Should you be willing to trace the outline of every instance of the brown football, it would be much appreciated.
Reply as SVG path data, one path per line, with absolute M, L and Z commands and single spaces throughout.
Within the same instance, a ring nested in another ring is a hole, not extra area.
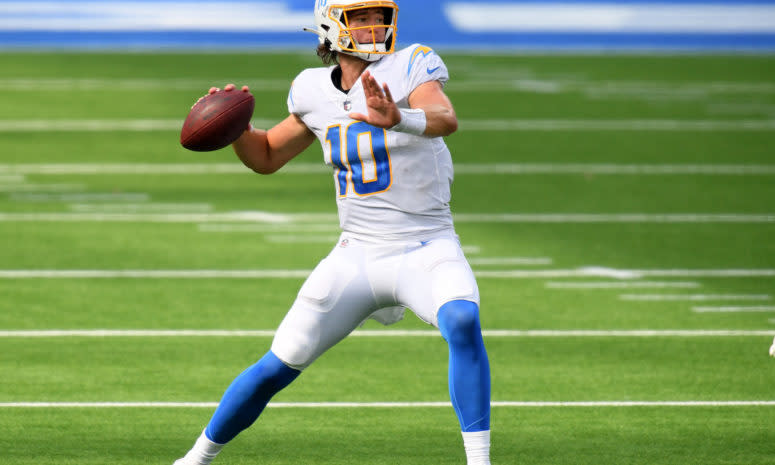
M 229 145 L 239 138 L 249 125 L 253 113 L 255 100 L 252 94 L 238 89 L 227 91 L 219 90 L 212 94 L 207 95 L 193 106 L 188 115 L 181 130 L 180 141 L 183 147 L 190 150 L 200 152 L 217 150 Z

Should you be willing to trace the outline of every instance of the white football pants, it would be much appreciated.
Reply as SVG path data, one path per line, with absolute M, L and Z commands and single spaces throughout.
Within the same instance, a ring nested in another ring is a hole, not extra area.
M 479 304 L 479 291 L 472 271 L 465 258 L 456 235 L 451 231 L 424 241 L 418 240 L 375 244 L 358 240 L 345 233 L 328 256 L 318 264 L 301 288 L 294 303 L 277 330 L 271 349 L 278 358 L 292 368 L 303 370 L 327 350 L 346 337 L 375 311 L 386 307 L 403 306 L 412 310 L 419 318 L 438 328 L 437 313 L 442 305 L 453 300 L 468 300 Z

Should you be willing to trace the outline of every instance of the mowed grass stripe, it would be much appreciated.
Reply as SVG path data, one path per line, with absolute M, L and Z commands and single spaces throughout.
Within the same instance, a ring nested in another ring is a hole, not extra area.
M 102 270 L 84 269 L 82 270 L 0 270 L 0 279 L 114 279 L 118 278 L 129 279 L 259 279 L 263 278 L 282 279 L 306 278 L 312 270 L 308 269 L 273 269 L 227 270 L 198 269 L 194 270 Z M 527 279 L 585 277 L 605 277 L 621 279 L 637 279 L 647 277 L 681 277 L 748 278 L 775 277 L 775 269 L 643 269 L 618 269 L 598 267 L 582 267 L 575 269 L 526 270 L 474 270 L 477 277 L 488 278 L 516 278 Z
M 751 312 L 755 313 L 768 312 L 775 312 L 775 306 L 718 306 L 714 307 L 710 306 L 698 306 L 692 307 L 692 311 L 696 313 L 746 313 Z
M 767 294 L 671 294 L 625 294 L 619 296 L 620 300 L 631 301 L 649 301 L 653 302 L 664 301 L 756 301 L 772 300 L 772 296 Z
M 83 269 L 81 270 L 0 270 L 0 279 L 114 279 L 118 278 L 129 279 L 259 279 L 263 278 L 282 279 L 306 278 L 312 269 L 273 269 L 227 270 L 200 269 L 194 270 L 105 270 Z M 524 270 L 474 270 L 477 277 L 488 278 L 518 278 L 523 279 L 604 277 L 622 279 L 638 279 L 646 277 L 743 278 L 775 277 L 775 269 L 620 269 L 597 267 L 583 267 L 575 269 Z
M 28 213 L 0 212 L 0 222 L 105 222 L 170 223 L 245 222 L 284 223 L 328 220 L 333 224 L 337 218 L 336 214 L 318 213 L 292 213 L 257 211 L 231 211 L 233 212 L 171 213 L 138 213 L 60 212 Z M 740 213 L 724 213 L 720 214 L 706 213 L 663 213 L 659 214 L 637 213 L 612 214 L 598 213 L 457 213 L 453 217 L 457 223 L 633 223 L 743 223 L 752 224 L 775 223 L 775 213 L 746 214 Z
M 640 164 L 562 163 L 455 163 L 455 174 L 488 175 L 572 175 L 576 174 L 591 175 L 699 175 L 722 176 L 764 176 L 775 175 L 775 165 L 749 164 Z M 22 175 L 158 175 L 172 174 L 177 175 L 252 174 L 243 165 L 236 163 L 160 163 L 156 164 L 144 163 L 133 164 L 121 163 L 16 164 L 0 164 L 0 172 L 14 182 L 24 182 Z M 283 167 L 282 172 L 290 174 L 311 174 L 330 173 L 332 169 L 321 163 L 293 163 Z
M 583 289 L 587 290 L 594 289 L 618 289 L 641 288 L 647 289 L 650 288 L 684 288 L 693 289 L 702 286 L 697 282 L 681 282 L 659 281 L 633 281 L 629 282 L 625 281 L 614 282 L 610 281 L 588 282 L 563 282 L 551 281 L 544 284 L 547 289 L 563 289 L 576 290 Z
M 775 120 L 689 120 L 667 119 L 594 120 L 550 119 L 502 119 L 472 120 L 462 119 L 458 127 L 464 131 L 642 131 L 768 131 L 775 129 Z M 90 120 L 40 119 L 38 120 L 0 120 L 0 132 L 119 132 L 180 131 L 183 121 L 176 119 L 120 119 L 108 120 L 96 119 Z M 271 128 L 280 121 L 262 118 L 252 120 L 254 127 Z
M 450 84 L 450 92 L 519 92 L 532 91 L 546 93 L 575 92 L 580 91 L 596 94 L 610 94 L 640 96 L 654 94 L 662 95 L 667 92 L 698 98 L 703 97 L 709 93 L 732 94 L 775 94 L 775 85 L 769 82 L 760 82 L 708 81 L 704 82 L 620 80 L 591 80 L 564 78 L 542 78 L 541 80 L 511 76 L 509 79 L 455 78 Z M 170 89 L 204 91 L 215 83 L 235 82 L 250 85 L 253 91 L 288 91 L 291 83 L 288 79 L 257 79 L 253 77 L 208 78 L 198 79 L 181 77 L 139 78 L 68 78 L 37 76 L 0 78 L 0 89 L 17 91 L 39 91 L 43 89 L 53 91 L 88 91 L 99 90 L 122 91 L 149 90 L 165 91 Z M 477 67 L 455 64 L 453 68 L 466 73 L 482 71 Z
M 529 408 L 559 408 L 563 407 L 584 408 L 666 407 L 732 407 L 775 406 L 775 401 L 763 400 L 736 400 L 732 401 L 578 401 L 493 401 L 489 404 L 493 407 Z M 8 402 L 4 403 L 0 402 L 0 408 L 156 408 L 203 408 L 212 409 L 218 406 L 218 402 Z M 338 409 L 345 408 L 349 409 L 366 408 L 448 408 L 453 405 L 449 402 L 269 402 L 268 408 L 309 408 Z
M 775 400 L 768 377 L 750 375 L 765 372 L 772 361 L 767 353 L 775 333 L 758 336 L 717 337 L 538 337 L 526 338 L 484 337 L 494 377 L 492 400 L 551 401 L 595 401 L 618 400 L 660 401 Z M 4 382 L 0 387 L 0 402 L 134 402 L 138 401 L 201 402 L 216 401 L 233 377 L 255 362 L 270 348 L 271 338 L 180 337 L 176 338 L 0 338 L 2 351 L 15 354 L 4 367 Z M 448 347 L 436 330 L 434 335 L 425 337 L 378 338 L 349 337 L 321 357 L 304 374 L 304 380 L 279 394 L 275 401 L 297 402 L 326 401 L 357 402 L 434 402 L 448 400 Z
M 492 338 L 555 338 L 578 337 L 652 338 L 735 337 L 752 337 L 775 336 L 775 329 L 769 330 L 508 330 L 482 330 L 483 337 Z M 147 337 L 151 338 L 188 337 L 274 337 L 275 330 L 110 330 L 106 329 L 60 330 L 0 330 L 0 338 L 55 338 L 92 337 L 96 338 L 119 337 Z M 349 337 L 379 338 L 386 337 L 438 338 L 440 334 L 438 330 L 355 330 Z
M 775 445 L 770 439 L 775 410 L 757 404 L 775 401 L 767 374 L 773 360 L 767 353 L 774 335 L 722 337 L 603 335 L 585 330 L 577 338 L 565 332 L 554 337 L 485 336 L 493 368 L 493 400 L 533 402 L 529 406 L 494 408 L 493 463 L 662 464 L 771 463 Z M 1 402 L 207 402 L 207 408 L 5 408 L 6 460 L 18 464 L 171 463 L 192 444 L 230 380 L 267 350 L 272 337 L 114 337 L 1 338 L 5 362 Z M 456 212 L 709 213 L 772 214 L 767 202 L 774 161 L 767 156 L 774 130 L 599 130 L 557 130 L 558 124 L 545 124 L 541 130 L 461 130 L 454 141 L 456 162 Z M 486 256 L 548 256 L 555 262 L 525 276 L 517 266 L 490 267 L 479 283 L 492 311 L 483 313 L 484 328 L 537 328 L 775 330 L 767 315 L 696 315 L 687 304 L 634 304 L 617 300 L 619 292 L 546 290 L 542 274 L 567 273 L 568 282 L 592 276 L 627 284 L 636 270 L 575 266 L 597 262 L 627 268 L 681 268 L 654 272 L 722 274 L 725 279 L 701 281 L 702 294 L 770 294 L 773 264 L 767 235 L 773 223 L 704 223 L 588 225 L 472 223 L 459 226 L 464 241 L 480 244 Z M 470 80 L 455 65 L 470 63 L 471 73 L 509 84 L 526 76 L 539 82 L 590 76 L 584 91 L 561 95 L 501 92 L 481 82 L 452 97 L 461 116 L 508 121 L 657 120 L 662 121 L 775 120 L 769 97 L 699 94 L 695 100 L 681 99 L 712 80 L 743 86 L 762 81 L 772 93 L 770 61 L 748 57 L 470 57 L 452 59 L 450 91 Z M 213 203 L 215 211 L 274 210 L 286 212 L 333 211 L 315 198 L 331 199 L 325 166 L 312 158 L 297 160 L 277 175 L 248 189 L 238 182 L 253 174 L 229 153 L 195 158 L 177 146 L 178 121 L 168 131 L 60 132 L 0 132 L 9 147 L 0 163 L 146 163 L 148 171 L 138 175 L 48 178 L 31 172 L 27 182 L 85 182 L 90 194 L 11 194 L 7 200 L 59 200 L 140 191 L 160 203 Z M 159 279 L 73 280 L 2 279 L 7 292 L 3 329 L 276 328 L 301 283 L 302 277 L 279 280 Z M 328 247 L 266 245 L 262 239 L 199 234 L 193 224 L 28 222 L 0 224 L 7 240 L 6 269 L 197 269 L 310 268 Z M 412 408 L 269 408 L 266 416 L 222 457 L 237 462 L 257 457 L 279 464 L 380 464 L 465 463 L 458 426 L 447 402 L 442 407 Z M 202 56 L 87 55 L 71 57 L 11 55 L 3 73 L 10 77 L 33 75 L 104 79 L 106 93 L 38 88 L 9 98 L 24 102 L 22 115 L 6 113 L 1 119 L 175 119 L 201 91 L 186 95 L 167 82 L 153 83 L 164 92 L 112 92 L 108 73 L 124 79 L 180 78 L 182 69 L 195 81 L 216 69 L 219 76 L 257 76 L 277 81 L 277 102 L 257 116 L 282 117 L 288 84 L 300 65 L 297 58 L 262 56 L 245 60 L 212 55 L 208 70 L 194 66 Z M 351 337 L 329 352 L 276 400 L 297 405 L 314 401 L 360 403 L 447 401 L 447 347 L 437 331 L 410 317 L 395 329 L 431 330 L 428 336 Z M 201 178 L 153 171 L 155 162 L 227 162 L 235 175 L 214 173 L 204 166 Z M 757 402 L 753 407 L 591 407 L 594 402 Z M 14 203 L 0 210 L 16 213 L 67 211 L 68 206 Z M 233 226 L 304 226 L 304 222 L 277 223 L 239 220 Z M 338 224 L 335 215 L 306 224 Z M 320 186 L 311 185 L 313 172 L 320 174 Z M 547 401 L 561 406 L 530 409 Z M 618 77 L 628 81 L 608 92 Z M 662 82 L 658 90 L 641 83 Z M 535 173 L 547 177 L 507 177 Z M 555 168 L 554 159 L 571 162 Z M 498 281 L 530 277 L 535 281 Z M 114 144 L 130 136 L 132 144 Z

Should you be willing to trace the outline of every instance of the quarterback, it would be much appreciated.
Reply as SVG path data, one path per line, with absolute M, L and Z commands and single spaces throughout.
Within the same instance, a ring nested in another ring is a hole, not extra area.
M 292 382 L 323 353 L 343 339 L 369 317 L 388 325 L 401 319 L 407 307 L 423 320 L 439 329 L 449 348 L 449 392 L 460 425 L 468 465 L 490 465 L 490 369 L 479 322 L 479 290 L 455 233 L 449 205 L 453 170 L 451 156 L 443 138 L 458 130 L 455 111 L 443 88 L 449 77 L 445 63 L 431 48 L 417 44 L 395 51 L 397 6 L 394 1 L 317 0 L 314 13 L 319 55 L 328 67 L 303 70 L 292 82 L 288 98 L 289 117 L 267 131 L 249 127 L 232 147 L 245 165 L 260 174 L 272 174 L 318 139 L 322 146 L 325 163 L 331 167 L 342 235 L 330 254 L 322 260 L 306 280 L 275 335 L 271 348 L 261 359 L 238 376 L 226 390 L 214 414 L 190 451 L 174 465 L 202 465 L 211 463 L 223 446 L 255 422 L 272 397 Z M 224 90 L 239 93 L 230 83 Z

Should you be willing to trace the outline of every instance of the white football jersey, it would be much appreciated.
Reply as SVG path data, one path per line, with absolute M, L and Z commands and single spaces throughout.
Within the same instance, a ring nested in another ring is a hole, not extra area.
M 321 142 L 325 163 L 332 167 L 341 229 L 364 239 L 402 239 L 427 236 L 453 227 L 449 204 L 453 169 L 450 153 L 442 137 L 431 138 L 385 130 L 348 117 L 351 112 L 367 114 L 365 96 L 359 79 L 347 94 L 336 88 L 331 77 L 334 67 L 305 69 L 294 79 L 288 98 L 289 113 L 298 115 Z M 428 47 L 416 44 L 371 63 L 367 68 L 380 85 L 387 83 L 398 108 L 409 108 L 408 99 L 413 90 L 423 83 L 436 80 L 445 84 L 449 77 L 446 67 L 440 57 Z

